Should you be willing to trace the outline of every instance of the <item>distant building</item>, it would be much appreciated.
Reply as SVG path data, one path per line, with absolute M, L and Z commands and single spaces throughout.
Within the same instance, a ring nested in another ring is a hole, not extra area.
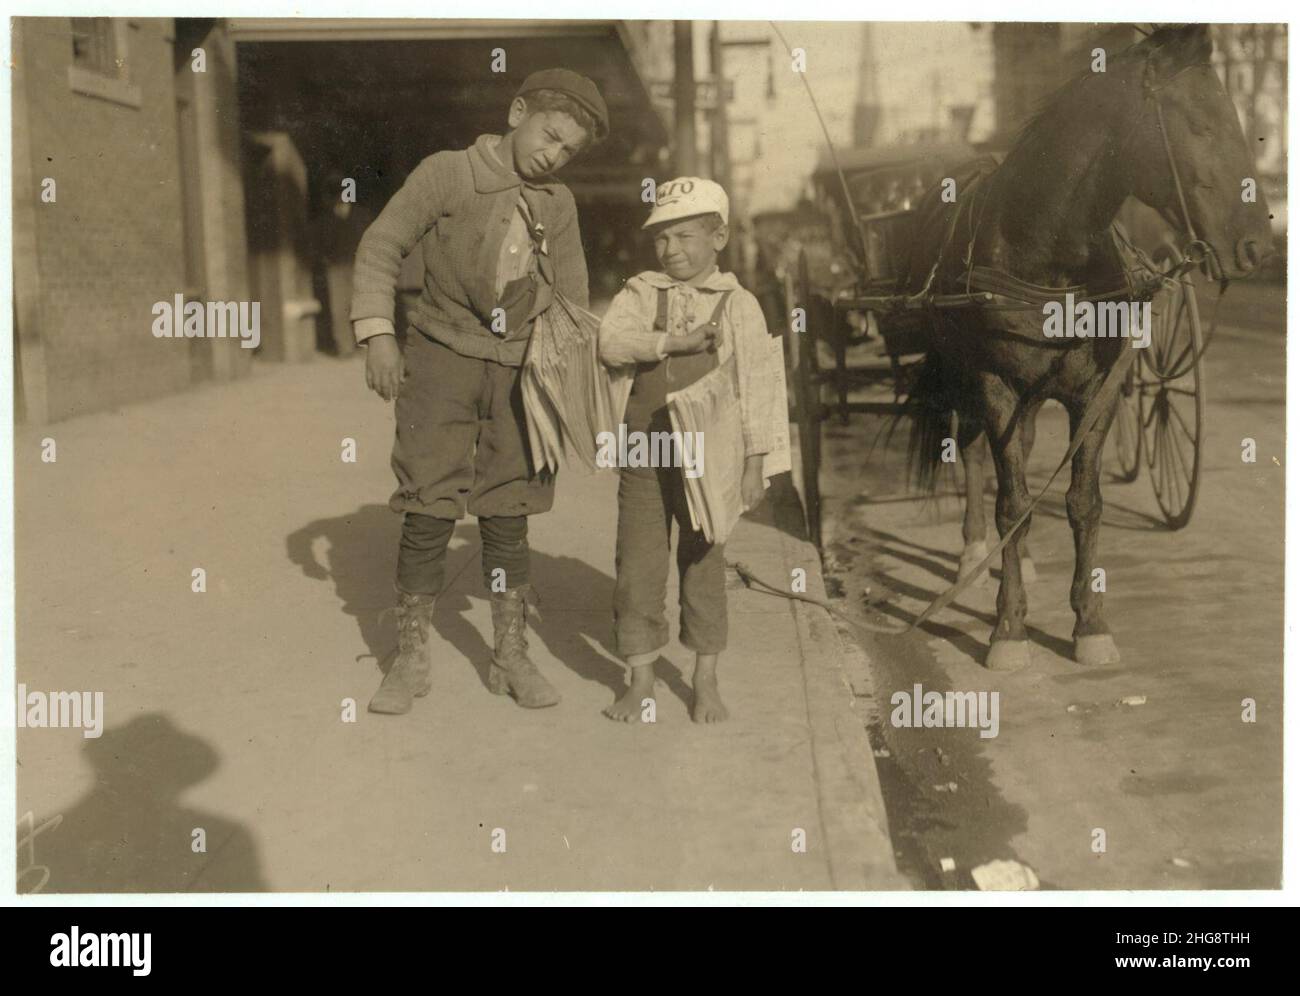
M 734 81 L 735 99 L 728 105 L 733 176 L 738 197 L 751 214 L 792 209 L 808 191 L 811 175 L 828 146 L 815 112 L 820 111 L 835 148 L 980 140 L 993 129 L 993 60 L 988 32 L 965 22 L 874 22 L 870 23 L 780 22 L 790 47 L 804 50 L 807 73 L 801 73 L 766 22 L 724 22 L 725 72 Z
M 13 177 L 16 415 L 39 421 L 62 418 L 179 390 L 200 379 L 241 376 L 248 368 L 248 352 L 231 340 L 160 341 L 151 335 L 154 303 L 173 301 L 176 294 L 235 301 L 248 299 L 238 132 L 230 112 L 235 108 L 233 50 L 222 28 L 211 25 L 179 35 L 171 19 L 77 18 L 15 18 L 13 23 Z M 205 49 L 206 72 L 191 72 L 187 47 Z

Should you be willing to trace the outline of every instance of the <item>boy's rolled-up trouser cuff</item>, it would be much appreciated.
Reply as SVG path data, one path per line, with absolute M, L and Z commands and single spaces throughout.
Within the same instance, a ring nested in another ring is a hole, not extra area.
M 666 620 L 661 616 L 657 622 L 646 619 L 631 620 L 616 613 L 615 630 L 617 652 L 625 661 L 629 657 L 655 653 L 669 644 L 669 630 Z
M 720 547 L 710 559 L 717 561 L 704 565 L 705 571 L 693 571 L 684 578 L 679 640 L 684 647 L 698 654 L 718 654 L 726 650 L 728 634 L 727 608 L 721 579 L 715 580 L 710 575 L 720 573 L 722 553 Z M 669 644 L 671 632 L 658 586 L 645 590 L 625 575 L 616 585 L 614 610 L 616 651 L 623 658 L 657 652 Z
M 670 629 L 665 612 L 650 605 L 636 605 L 637 597 L 624 589 L 615 593 L 615 642 L 617 653 L 623 658 L 660 651 L 670 643 Z M 681 645 L 698 654 L 719 654 L 727 650 L 728 624 L 724 594 L 721 598 L 709 597 L 702 599 L 697 596 L 682 606 L 678 638 Z
M 681 644 L 690 650 L 700 655 L 720 654 L 726 650 L 727 642 L 724 624 L 721 636 L 715 633 L 699 634 L 690 632 L 684 625 L 679 636 Z
M 630 657 L 659 652 L 669 644 L 669 629 L 666 620 L 661 617 L 658 624 L 640 621 L 634 623 L 626 620 L 616 620 L 616 650 L 625 662 Z M 679 632 L 679 643 L 696 654 L 719 654 L 725 651 L 727 646 L 726 621 L 724 617 L 720 626 L 715 623 L 703 628 L 704 632 L 698 632 L 683 622 Z

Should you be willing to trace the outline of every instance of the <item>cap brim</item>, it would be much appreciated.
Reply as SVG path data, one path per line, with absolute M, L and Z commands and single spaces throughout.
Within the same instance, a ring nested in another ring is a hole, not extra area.
M 596 126 L 594 138 L 599 141 L 607 137 L 609 132 L 608 109 L 603 110 L 594 105 L 589 99 L 569 88 L 552 84 L 526 85 L 516 92 L 516 98 L 523 97 L 532 92 L 545 89 L 561 92 L 570 98 L 591 116 Z
M 642 230 L 655 226 L 667 223 L 716 214 L 722 218 L 724 224 L 728 223 L 727 217 L 723 216 L 721 211 L 716 210 L 696 211 L 690 210 L 680 213 L 672 213 L 671 206 L 661 215 L 658 208 L 654 210 L 641 227 Z

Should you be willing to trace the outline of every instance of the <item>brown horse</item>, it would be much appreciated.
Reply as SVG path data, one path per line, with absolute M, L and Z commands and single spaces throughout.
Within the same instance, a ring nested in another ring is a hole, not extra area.
M 1205 25 L 1165 27 L 1110 59 L 1104 72 L 1087 73 L 1063 87 L 1026 128 L 1000 167 L 980 164 L 957 177 L 957 203 L 944 203 L 938 186 L 922 201 L 905 292 L 915 295 L 956 294 L 980 287 L 973 274 L 1008 292 L 995 300 L 1039 301 L 1075 288 L 1077 297 L 1111 292 L 1128 268 L 1110 227 L 1126 197 L 1133 196 L 1156 210 L 1191 241 L 1187 266 L 1198 260 L 1209 276 L 1222 282 L 1251 273 L 1271 246 L 1267 205 L 1243 198 L 1243 180 L 1253 176 L 1253 160 L 1233 106 L 1209 61 L 1213 46 Z M 1041 404 L 1055 398 L 1068 412 L 1072 439 L 1078 438 L 1066 504 L 1077 556 L 1069 600 L 1075 613 L 1074 658 L 1084 664 L 1114 663 L 1120 655 L 1103 617 L 1102 596 L 1091 584 L 1102 510 L 1100 463 L 1116 395 L 1101 388 L 1131 342 L 1123 338 L 1047 338 L 1043 309 L 1032 307 L 934 309 L 931 350 L 910 398 L 914 418 L 911 452 L 918 477 L 932 482 L 955 411 L 964 454 L 989 439 L 998 481 L 996 520 L 1001 536 L 1021 522 L 1003 549 L 997 616 L 986 667 L 1012 670 L 1030 662 L 1022 565 L 1030 502 L 1025 479 L 1028 435 Z M 968 510 L 966 574 L 981 560 L 969 548 L 984 537 L 975 535 Z M 982 485 L 968 492 L 977 505 Z

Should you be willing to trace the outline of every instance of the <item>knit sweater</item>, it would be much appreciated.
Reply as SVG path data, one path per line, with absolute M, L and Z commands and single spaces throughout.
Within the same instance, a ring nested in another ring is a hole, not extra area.
M 366 232 L 357 250 L 350 320 L 377 317 L 393 319 L 395 287 L 403 258 L 419 247 L 424 263 L 424 288 L 410 319 L 415 327 L 461 354 L 519 367 L 523 358 L 532 322 L 500 339 L 491 332 L 492 310 L 498 306 L 496 286 L 499 255 L 522 194 L 534 220 L 543 226 L 548 267 L 554 273 L 554 290 L 585 307 L 588 303 L 587 269 L 581 245 L 575 204 L 571 192 L 559 182 L 525 180 L 497 159 L 493 147 L 499 138 L 482 135 L 469 150 L 439 152 L 421 162 Z M 530 318 L 550 304 L 551 294 L 543 287 Z

